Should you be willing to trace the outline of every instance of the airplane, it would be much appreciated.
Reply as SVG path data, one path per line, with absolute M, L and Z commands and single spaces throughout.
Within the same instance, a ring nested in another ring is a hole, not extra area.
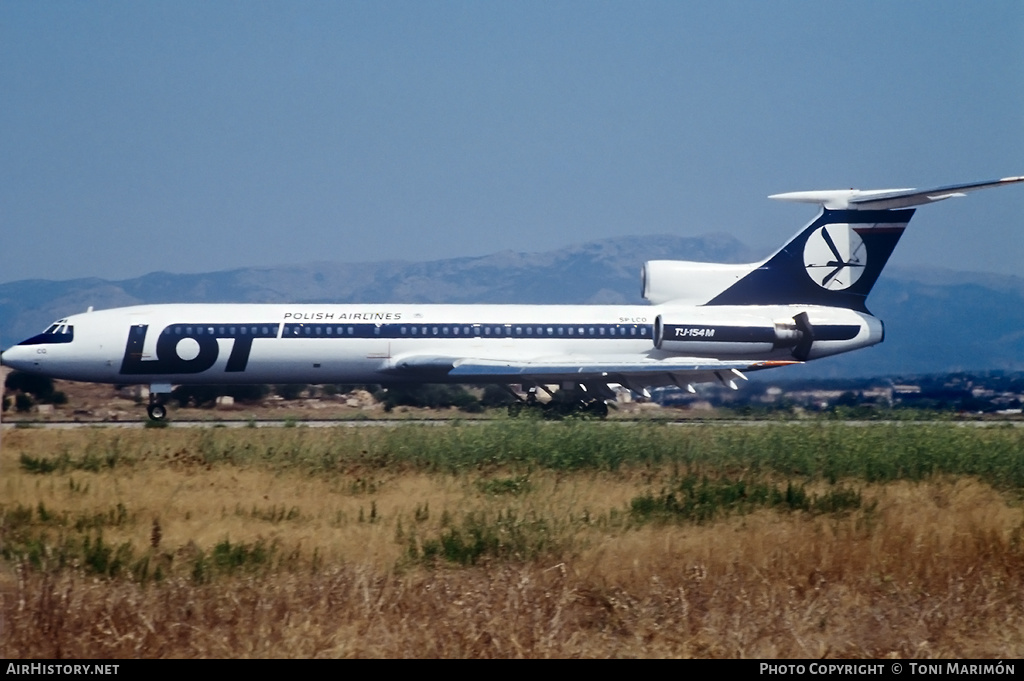
M 167 418 L 166 399 L 175 384 L 343 383 L 406 384 L 431 383 L 494 384 L 524 386 L 533 405 L 536 391 L 570 390 L 578 409 L 603 417 L 618 385 L 649 397 L 650 387 L 674 385 L 694 392 L 696 383 L 717 382 L 735 389 L 747 373 L 804 362 L 875 345 L 884 340 L 884 324 L 867 310 L 865 300 L 918 206 L 965 195 L 969 191 L 1024 182 L 1024 175 L 983 182 L 924 189 L 806 191 L 771 195 L 769 199 L 819 204 L 819 214 L 776 252 L 758 263 L 722 264 L 664 260 L 647 261 L 641 271 L 643 296 L 649 305 L 177 304 L 144 305 L 81 313 L 57 320 L 45 330 L 0 353 L 1 364 L 22 371 L 71 381 L 150 385 L 148 416 L 157 421 Z

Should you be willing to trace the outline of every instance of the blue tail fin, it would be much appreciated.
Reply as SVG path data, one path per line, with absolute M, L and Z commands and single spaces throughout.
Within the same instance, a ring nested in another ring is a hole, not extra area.
M 914 209 L 898 210 L 839 210 L 823 209 L 822 213 L 782 248 L 758 267 L 710 301 L 707 305 L 744 305 L 803 304 L 842 307 L 866 312 L 865 300 L 914 213 Z
M 773 199 L 820 204 L 823 212 L 779 251 L 709 301 L 708 305 L 806 304 L 845 308 L 866 312 L 865 300 L 915 211 L 912 207 L 963 196 L 969 191 L 1024 182 L 1024 175 L 990 181 L 940 187 L 931 189 L 845 190 L 798 192 L 774 195 Z

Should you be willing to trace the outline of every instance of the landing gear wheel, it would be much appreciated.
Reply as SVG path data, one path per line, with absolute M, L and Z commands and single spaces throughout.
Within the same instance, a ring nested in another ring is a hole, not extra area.
M 161 404 L 155 403 L 147 406 L 147 412 L 150 419 L 154 421 L 162 421 L 166 418 L 167 410 L 165 406 Z

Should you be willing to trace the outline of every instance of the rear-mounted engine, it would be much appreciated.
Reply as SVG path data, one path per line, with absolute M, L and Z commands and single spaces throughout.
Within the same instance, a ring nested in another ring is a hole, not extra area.
M 721 308 L 716 310 L 703 309 L 696 313 L 682 313 L 677 317 L 664 314 L 656 317 L 654 329 L 654 347 L 665 352 L 697 357 L 734 357 L 776 359 L 791 358 L 803 361 L 877 344 L 883 337 L 882 323 L 872 316 L 844 309 L 823 308 L 794 311 L 793 316 L 774 318 L 745 314 L 733 308 Z

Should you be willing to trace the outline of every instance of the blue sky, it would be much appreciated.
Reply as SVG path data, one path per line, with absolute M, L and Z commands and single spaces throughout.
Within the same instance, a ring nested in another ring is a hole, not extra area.
M 0 13 L 0 281 L 98 276 L 117 280 L 153 271 L 196 272 L 313 261 L 427 260 L 507 250 L 540 251 L 605 237 L 724 232 L 769 252 L 813 216 L 813 207 L 766 201 L 767 194 L 808 189 L 922 187 L 1024 174 L 1024 3 L 1014 0 L 979 2 L 427 2 L 1 2 Z M 988 191 L 921 209 L 891 262 L 1020 275 L 1024 255 L 1024 187 Z

